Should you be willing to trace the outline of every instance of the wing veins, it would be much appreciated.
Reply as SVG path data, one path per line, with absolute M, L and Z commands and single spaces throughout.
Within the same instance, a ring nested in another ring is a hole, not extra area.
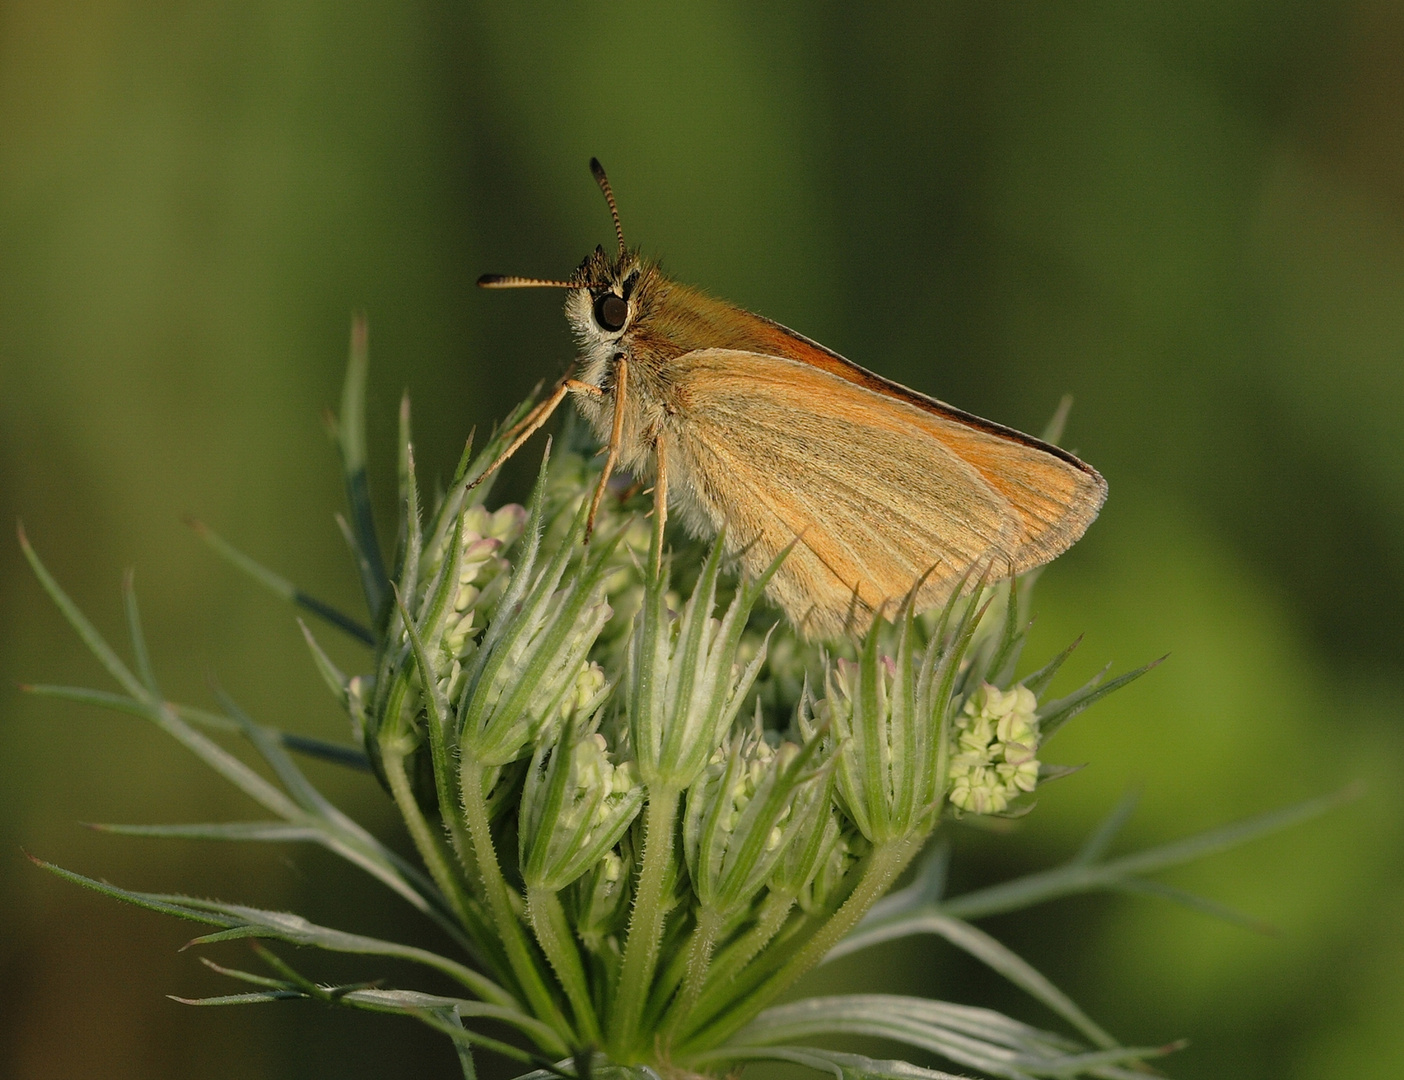
M 771 506 L 766 496 L 751 479 L 733 470 L 731 474 L 736 481 L 746 487 L 754 497 L 757 505 L 763 507 L 766 514 L 779 524 L 781 536 L 788 535 L 794 538 L 806 548 L 844 589 L 852 592 L 852 587 L 829 561 L 805 539 L 805 530 L 797 530 L 777 511 Z M 711 446 L 699 441 L 693 444 L 693 452 L 695 456 L 699 447 L 720 464 L 724 466 L 730 466 Z M 869 606 L 860 596 L 859 600 L 865 607 Z
M 927 525 L 903 509 L 867 496 L 858 488 L 831 472 L 825 471 L 823 477 L 825 483 L 849 495 L 848 504 L 861 513 L 875 506 L 882 511 L 900 519 L 912 533 L 921 535 L 941 550 L 948 550 L 949 546 L 943 538 L 931 531 Z M 943 509 L 951 520 L 982 543 L 984 548 L 971 557 L 976 560 L 986 551 L 997 546 L 1003 547 L 1001 535 L 991 536 L 983 523 L 976 522 L 968 512 L 962 512 L 958 505 L 947 504 Z M 754 429 L 759 426 L 740 409 L 724 404 L 729 399 L 719 397 L 712 402 L 711 411 L 739 421 L 738 426 Z M 782 458 L 799 467 L 795 470 L 798 475 L 804 475 L 806 462 L 793 451 L 782 445 L 768 448 L 768 453 L 774 458 Z M 971 471 L 991 495 L 1003 502 L 1008 502 L 990 487 L 972 466 Z M 831 419 L 821 414 L 807 411 L 806 416 L 820 422 Z M 921 438 L 930 437 L 914 427 L 911 434 Z M 943 446 L 942 450 L 960 461 L 959 456 Z M 921 567 L 916 573 L 925 572 Z

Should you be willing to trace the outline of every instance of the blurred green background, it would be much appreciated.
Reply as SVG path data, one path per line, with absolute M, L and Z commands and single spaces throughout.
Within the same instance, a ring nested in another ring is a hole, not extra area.
M 389 494 L 395 401 L 409 387 L 425 472 L 447 475 L 470 425 L 488 423 L 571 356 L 557 293 L 483 294 L 471 286 L 481 271 L 563 275 L 611 229 L 585 163 L 595 153 L 610 167 L 627 231 L 675 275 L 786 323 L 882 373 L 1009 425 L 1038 430 L 1064 391 L 1077 397 L 1067 440 L 1109 477 L 1111 499 L 1085 541 L 1043 577 L 1037 601 L 1040 655 L 1085 631 L 1072 676 L 1172 653 L 1168 663 L 1061 734 L 1048 756 L 1091 767 L 1046 791 L 1035 814 L 1008 837 L 960 837 L 958 885 L 995 879 L 1061 859 L 1127 789 L 1144 796 L 1122 848 L 1174 837 L 1365 779 L 1366 797 L 1322 820 L 1166 878 L 1275 924 L 1265 937 L 1142 897 L 1079 898 L 989 923 L 1125 1041 L 1192 1040 L 1167 1067 L 1175 1077 L 1395 1077 L 1404 1073 L 1404 737 L 1404 7 L 1395 2 L 962 3 L 574 5 L 36 0 L 0 4 L 0 520 L 22 518 L 41 555 L 105 632 L 121 637 L 120 572 L 134 566 L 159 675 L 169 696 L 207 703 L 213 677 L 262 721 L 335 738 L 345 734 L 286 609 L 217 562 L 179 522 L 193 513 L 314 593 L 354 609 L 354 577 L 331 516 L 340 504 L 336 464 L 319 417 L 337 397 L 351 310 L 370 316 L 377 493 Z M 86 894 L 28 866 L 23 849 L 122 884 L 288 908 L 351 930 L 441 944 L 382 888 L 310 850 L 267 851 L 96 836 L 77 823 L 250 817 L 254 809 L 161 735 L 133 721 L 20 695 L 18 681 L 106 684 L 5 540 L 0 547 L 0 1075 L 19 1078 L 454 1076 L 448 1043 L 411 1023 L 302 1006 L 191 1010 L 162 996 L 224 992 L 229 986 L 177 949 L 193 928 Z M 843 968 L 849 984 L 918 990 L 1052 1020 L 940 945 L 920 941 Z M 357 777 L 313 769 L 344 807 L 388 836 L 399 836 L 378 789 Z M 328 977 L 367 978 L 385 971 L 307 959 Z

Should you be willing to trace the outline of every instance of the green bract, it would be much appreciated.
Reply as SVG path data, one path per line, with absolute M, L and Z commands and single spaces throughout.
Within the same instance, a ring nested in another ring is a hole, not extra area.
M 885 896 L 944 823 L 965 815 L 1025 813 L 1037 785 L 1067 771 L 1039 764 L 1044 742 L 1073 715 L 1146 669 L 1048 701 L 1045 694 L 1066 654 L 1017 679 L 1028 589 L 977 580 L 940 613 L 877 622 L 849 659 L 797 639 L 759 605 L 766 581 L 732 581 L 717 543 L 666 548 L 643 499 L 610 494 L 588 544 L 584 517 L 595 472 L 585 448 L 569 446 L 544 459 L 529 505 L 487 508 L 483 469 L 505 446 L 505 432 L 460 462 L 448 490 L 426 514 L 415 477 L 406 409 L 402 411 L 399 547 L 388 568 L 377 545 L 365 478 L 363 335 L 355 335 L 339 431 L 351 511 L 347 526 L 370 615 L 368 627 L 330 610 L 202 530 L 213 546 L 282 595 L 371 647 L 362 672 L 343 674 L 307 634 L 315 666 L 347 711 L 354 747 L 291 735 L 256 723 L 226 700 L 218 713 L 166 702 L 151 675 L 133 593 L 126 593 L 136 672 L 104 642 L 21 540 L 39 578 L 123 692 L 36 686 L 36 692 L 140 714 L 157 723 L 267 810 L 266 821 L 108 829 L 214 839 L 317 842 L 363 868 L 444 929 L 458 952 L 450 956 L 317 926 L 293 915 L 197 898 L 133 893 L 55 868 L 64 877 L 136 904 L 216 927 L 202 942 L 244 936 L 364 955 L 368 983 L 322 987 L 259 945 L 271 975 L 217 969 L 255 988 L 203 1004 L 314 998 L 346 1007 L 407 1014 L 447 1034 L 471 1078 L 474 1049 L 501 1053 L 544 1075 L 730 1073 L 750 1060 L 790 1061 L 839 1078 L 941 1078 L 946 1072 L 814 1046 L 819 1037 L 876 1036 L 996 1077 L 1138 1077 L 1138 1062 L 1168 1049 L 1122 1047 L 1042 976 L 968 921 L 1075 891 L 1145 887 L 1138 876 L 1321 811 L 1326 799 L 1155 851 L 1105 860 L 1122 809 L 1067 866 L 967 895 L 945 899 L 942 844 L 910 887 Z M 1049 1033 L 985 1009 L 879 993 L 776 1001 L 826 958 L 914 933 L 938 933 L 1014 981 L 1066 1022 L 1068 1033 Z M 393 799 L 418 849 L 418 865 L 404 861 L 329 803 L 301 774 L 289 750 L 369 769 Z M 412 960 L 454 979 L 462 997 L 379 987 L 377 955 Z M 242 734 L 272 769 L 276 782 L 247 767 L 200 728 Z

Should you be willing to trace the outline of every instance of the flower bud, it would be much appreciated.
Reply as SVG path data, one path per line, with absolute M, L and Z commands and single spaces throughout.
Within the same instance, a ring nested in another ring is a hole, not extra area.
M 619 952 L 619 935 L 624 931 L 629 916 L 630 882 L 633 871 L 631 850 L 627 843 L 605 852 L 565 893 L 573 906 L 576 931 L 583 944 L 595 955 Z
M 613 765 L 604 736 L 595 731 L 578 737 L 574 723 L 567 725 L 559 742 L 536 750 L 523 790 L 519 820 L 519 856 L 524 880 L 529 887 L 558 891 L 575 881 L 618 843 L 643 804 L 644 794 L 631 761 Z M 585 705 L 598 701 L 597 697 L 586 700 Z
M 798 800 L 799 794 L 815 784 L 821 772 L 811 764 L 821 748 L 818 739 L 803 747 L 787 742 L 774 746 L 766 739 L 758 722 L 751 730 L 734 734 L 715 751 L 706 767 L 688 791 L 683 831 L 684 852 L 693 888 L 703 906 L 726 914 L 743 907 L 759 892 L 778 864 L 789 840 L 823 827 L 824 806 Z
M 1036 697 L 1026 686 L 1018 685 L 1005 692 L 985 682 L 967 697 L 952 727 L 953 751 L 950 766 L 950 802 L 955 808 L 977 814 L 1002 813 L 1019 794 L 1035 790 L 1040 766 L 1036 757 L 1039 741 Z
M 680 791 L 689 787 L 703 770 L 740 709 L 764 661 L 764 649 L 743 669 L 737 653 L 749 613 L 765 582 L 745 583 L 737 592 L 721 620 L 713 618 L 723 539 L 717 538 L 692 593 L 677 616 L 669 612 L 667 571 L 650 582 L 635 627 L 629 661 L 628 716 L 631 743 L 643 780 L 651 789 Z
M 808 884 L 800 890 L 797 899 L 798 905 L 806 914 L 826 916 L 842 898 L 845 884 L 850 887 L 849 874 L 854 865 L 870 850 L 871 844 L 861 833 L 850 828 L 841 830 L 835 827 L 832 839 L 822 850 L 823 857 Z
M 585 513 L 577 513 L 570 532 L 545 565 L 539 565 L 543 481 L 539 482 L 528 531 L 531 535 L 486 634 L 467 663 L 456 711 L 461 752 L 479 766 L 489 767 L 522 757 L 532 740 L 550 742 L 565 713 L 573 714 L 583 691 L 605 692 L 603 675 L 586 674 L 593 665 L 586 658 L 613 611 L 606 600 L 602 582 L 618 539 L 598 539 L 566 579 L 566 571 L 583 545 Z

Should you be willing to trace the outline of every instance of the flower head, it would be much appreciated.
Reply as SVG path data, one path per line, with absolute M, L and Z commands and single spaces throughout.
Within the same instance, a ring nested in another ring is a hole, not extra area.
M 472 461 L 466 452 L 449 490 L 422 522 L 405 409 L 402 416 L 400 544 L 392 570 L 383 563 L 365 494 L 361 367 L 352 358 L 342 430 L 356 559 L 374 626 L 331 620 L 375 647 L 375 670 L 346 677 L 312 641 L 319 669 L 349 714 L 365 756 L 394 799 L 421 861 L 415 867 L 331 806 L 298 771 L 272 730 L 229 715 L 266 759 L 286 794 L 188 727 L 181 712 L 130 672 L 118 676 L 144 710 L 284 821 L 251 823 L 259 837 L 312 836 L 395 889 L 464 948 L 460 959 L 316 927 L 291 915 L 176 897 L 145 898 L 151 905 L 246 934 L 421 961 L 460 981 L 475 1000 L 359 986 L 328 990 L 278 964 L 279 978 L 252 976 L 260 1001 L 302 996 L 415 1016 L 452 1036 L 471 1077 L 471 1049 L 492 1045 L 531 1064 L 573 1057 L 579 1075 L 697 1075 L 768 1056 L 856 1078 L 948 1075 L 811 1046 L 772 1046 L 777 1026 L 794 1036 L 881 1033 L 998 1075 L 1115 1075 L 1139 1056 L 1098 1035 L 1095 1054 L 992 1013 L 909 999 L 773 1003 L 846 941 L 940 824 L 946 801 L 959 812 L 999 813 L 1038 783 L 1040 737 L 1131 675 L 1035 709 L 1061 658 L 1016 684 L 1021 598 L 1011 585 L 998 628 L 981 628 L 980 588 L 956 597 L 938 617 L 875 622 L 852 658 L 835 659 L 785 628 L 749 625 L 766 581 L 724 582 L 724 537 L 702 558 L 697 544 L 667 555 L 659 517 L 645 519 L 622 487 L 604 501 L 593 540 L 584 536 L 595 466 L 576 452 L 543 464 L 529 505 L 486 509 L 484 473 L 512 439 L 525 408 Z M 483 1018 L 506 1022 L 535 1044 L 531 1053 L 470 1028 Z M 76 610 L 32 557 L 39 575 L 72 619 Z M 77 615 L 74 623 L 92 644 L 97 632 Z M 200 835 L 251 835 L 202 825 Z M 98 655 L 123 670 L 105 644 Z
M 955 721 L 952 732 L 955 745 L 950 764 L 951 787 L 949 801 L 958 809 L 978 814 L 1000 813 L 1008 808 L 1010 802 L 1020 794 L 1033 791 L 1039 776 L 1037 699 L 1031 690 L 1019 684 L 1005 691 L 984 682 L 967 697 Z

